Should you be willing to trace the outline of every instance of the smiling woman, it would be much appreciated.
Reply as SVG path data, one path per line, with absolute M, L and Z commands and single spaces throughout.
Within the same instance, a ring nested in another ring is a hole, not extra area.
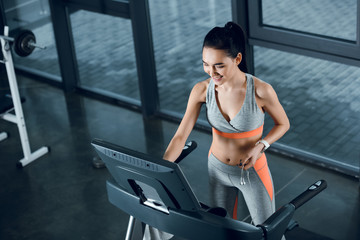
M 225 78 L 231 78 L 235 74 L 236 70 L 238 67 L 237 66 L 241 60 L 242 56 L 240 52 L 234 59 L 228 57 L 224 51 L 215 49 L 213 48 L 205 47 L 203 50 L 203 63 L 204 71 L 211 76 L 214 81 L 219 84 L 221 84 L 221 81 L 225 75 Z
M 275 210 L 274 190 L 271 176 L 264 151 L 273 143 L 283 136 L 290 126 L 286 113 L 281 105 L 273 88 L 267 83 L 247 73 L 247 69 L 244 55 L 245 51 L 245 36 L 240 26 L 232 22 L 228 22 L 224 27 L 215 27 L 206 35 L 203 44 L 203 51 L 202 58 L 204 70 L 211 78 L 195 84 L 191 92 L 185 114 L 163 157 L 166 160 L 175 161 L 180 154 L 198 118 L 202 104 L 206 104 L 208 122 L 213 128 L 213 138 L 209 153 L 208 160 L 210 203 L 211 207 L 221 207 L 227 210 L 228 215 L 235 213 L 237 207 L 236 198 L 239 190 L 243 195 L 251 215 L 252 221 L 255 225 L 263 223 Z M 274 126 L 268 134 L 262 138 L 265 111 L 273 118 Z M 160 233 L 150 228 L 150 232 L 155 235 Z M 236 213 L 232 216 L 236 219 Z

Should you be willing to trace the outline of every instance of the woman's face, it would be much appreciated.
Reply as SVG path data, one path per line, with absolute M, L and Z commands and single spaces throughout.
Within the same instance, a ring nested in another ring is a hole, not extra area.
M 240 52 L 236 58 L 232 58 L 227 55 L 225 51 L 208 47 L 204 47 L 202 55 L 203 59 L 203 63 L 204 71 L 211 76 L 215 84 L 220 85 L 227 81 L 227 80 L 232 78 L 239 70 L 238 65 L 241 60 L 241 56 Z

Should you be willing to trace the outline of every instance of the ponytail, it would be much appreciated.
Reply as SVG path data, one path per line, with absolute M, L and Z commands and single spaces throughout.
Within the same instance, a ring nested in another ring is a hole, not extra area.
M 209 47 L 217 49 L 220 49 L 225 51 L 229 57 L 234 58 L 240 53 L 242 54 L 242 60 L 238 66 L 241 71 L 247 73 L 248 71 L 246 61 L 245 49 L 245 45 L 246 37 L 244 32 L 241 27 L 237 24 L 233 22 L 227 22 L 224 27 L 215 27 L 209 31 L 205 38 L 203 43 L 203 47 Z

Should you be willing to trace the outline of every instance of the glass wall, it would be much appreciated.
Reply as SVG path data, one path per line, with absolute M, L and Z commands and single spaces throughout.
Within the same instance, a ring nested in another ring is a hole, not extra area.
M 272 85 L 277 93 L 280 100 L 288 115 L 291 125 L 291 129 L 279 142 L 287 145 L 354 166 L 359 166 L 360 120 L 360 96 L 356 90 L 360 88 L 360 68 L 318 59 L 260 47 L 254 47 L 255 72 L 256 76 Z M 272 121 L 267 117 L 266 132 L 272 127 Z
M 360 95 L 355 92 L 360 86 L 360 68 L 262 47 L 254 46 L 255 75 L 273 85 L 291 121 L 291 129 L 279 142 L 289 146 L 357 167 L 360 154 L 357 145 L 360 141 L 359 127 L 360 113 Z M 213 0 L 149 0 L 150 14 L 160 106 L 160 111 L 166 112 L 170 111 L 176 115 L 184 113 L 190 91 L 196 83 L 209 78 L 202 68 L 202 42 L 206 33 L 215 26 L 222 26 L 227 22 L 232 20 L 232 0 L 217 1 Z M 327 0 L 319 1 L 263 0 L 261 1 L 248 1 L 249 11 L 249 35 L 253 43 L 274 46 L 279 49 L 304 49 L 308 51 L 321 52 L 322 57 L 339 54 L 341 59 L 359 61 L 350 54 L 355 45 L 358 23 L 357 0 Z M 86 5 L 89 9 L 100 12 L 107 12 L 102 9 L 92 9 L 88 7 L 101 8 L 95 4 L 86 4 L 82 1 L 70 1 L 68 7 L 80 81 L 79 86 L 113 98 L 120 96 L 139 101 L 140 96 L 131 20 L 83 10 L 76 10 L 71 7 Z M 13 36 L 21 28 L 31 29 L 36 35 L 38 44 L 47 46 L 46 50 L 36 49 L 33 54 L 25 58 L 18 57 L 14 54 L 16 66 L 36 70 L 54 75 L 61 79 L 48 1 L 44 0 L 4 0 L 6 19 Z M 321 43 L 336 42 L 337 46 L 343 47 L 354 46 L 341 54 L 332 52 L 333 48 Z M 301 39 L 305 35 L 308 42 L 296 41 L 294 45 L 290 40 Z M 267 117 L 266 132 L 272 127 L 271 120 Z M 204 108 L 200 115 L 201 121 L 206 119 Z M 283 33 L 282 39 L 272 37 L 277 33 Z M 313 47 L 323 46 L 327 49 L 318 50 Z M 262 24 L 253 16 L 260 16 Z M 342 40 L 333 41 L 328 37 Z M 124 12 L 130 10 L 124 7 Z M 293 33 L 299 31 L 305 34 Z
M 29 29 L 35 33 L 37 44 L 46 46 L 46 50 L 41 50 L 36 48 L 32 54 L 26 57 L 19 57 L 14 53 L 13 55 L 15 66 L 20 67 L 24 67 L 36 70 L 56 76 L 54 79 L 61 79 L 61 77 L 53 31 L 53 27 L 50 16 L 50 11 L 48 1 L 44 0 L 33 1 L 25 0 L 3 0 L 4 5 L 6 21 L 10 31 L 10 36 L 15 36 L 20 29 Z
M 96 89 L 106 93 L 120 95 L 139 100 L 139 93 L 137 72 L 131 24 L 131 20 L 111 16 L 82 10 L 78 10 L 70 15 L 72 30 L 79 73 L 81 86 Z
M 320 1 L 316 0 L 299 1 L 287 0 L 262 0 L 262 18 L 263 24 L 278 27 L 305 32 L 354 41 L 356 40 L 357 20 L 357 0 L 344 0 L 340 1 L 332 0 L 324 0 Z
M 228 21 L 232 21 L 231 8 L 231 1 L 199 0 L 200 1 L 184 0 L 175 0 L 171 1 L 163 0 L 149 0 L 150 7 L 151 23 L 153 37 L 157 74 L 160 103 L 160 108 L 180 113 L 184 113 L 186 108 L 187 100 L 192 87 L 198 82 L 208 78 L 207 74 L 203 71 L 202 62 L 202 41 L 208 31 L 215 26 L 222 26 Z M 199 118 L 205 119 L 204 111 Z

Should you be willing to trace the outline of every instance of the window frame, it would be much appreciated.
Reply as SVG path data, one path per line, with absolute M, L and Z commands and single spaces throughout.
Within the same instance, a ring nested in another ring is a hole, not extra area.
M 357 23 L 356 41 L 353 41 L 326 36 L 273 26 L 267 25 L 262 22 L 262 0 L 247 0 L 248 6 L 248 13 L 250 17 L 248 18 L 249 28 L 249 42 L 251 45 L 255 45 L 277 49 L 313 57 L 315 57 L 347 64 L 358 66 L 360 66 L 360 4 L 360 0 L 357 1 Z

